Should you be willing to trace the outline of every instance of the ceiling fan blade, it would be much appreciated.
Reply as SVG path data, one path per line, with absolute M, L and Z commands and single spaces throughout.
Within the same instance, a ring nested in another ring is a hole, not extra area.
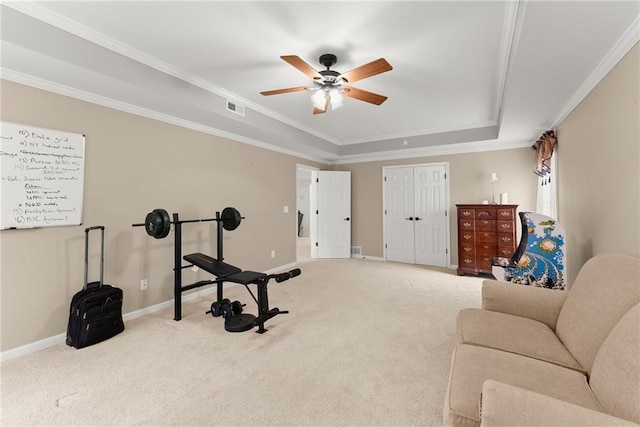
M 353 87 L 349 87 L 344 89 L 344 96 L 356 99 L 377 105 L 381 104 L 388 99 L 386 96 L 381 95 L 371 92 Z
M 295 87 L 282 89 L 266 91 L 260 92 L 262 95 L 267 96 L 280 94 L 296 92 L 307 90 L 307 87 L 303 86 L 299 86 L 301 87 Z
M 322 75 L 316 70 L 303 60 L 299 57 L 295 55 L 288 55 L 284 56 L 281 56 L 281 58 L 288 63 L 302 72 L 309 77 L 313 79 L 317 78 L 322 80 Z
M 389 71 L 393 69 L 391 65 L 383 58 L 379 59 L 355 68 L 342 75 L 342 77 L 350 83 L 369 77 Z

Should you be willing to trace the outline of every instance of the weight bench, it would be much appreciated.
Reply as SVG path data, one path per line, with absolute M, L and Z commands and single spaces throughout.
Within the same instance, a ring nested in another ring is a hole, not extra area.
M 184 260 L 214 275 L 217 280 L 198 282 L 204 284 L 217 284 L 217 301 L 213 303 L 211 313 L 215 315 L 214 304 L 223 304 L 223 282 L 243 284 L 258 306 L 258 317 L 248 314 L 239 314 L 228 318 L 225 322 L 225 330 L 232 332 L 244 332 L 258 325 L 258 333 L 263 333 L 267 331 L 264 327 L 265 322 L 276 315 L 288 313 L 288 311 L 282 311 L 277 308 L 269 309 L 267 285 L 272 277 L 279 283 L 300 274 L 300 269 L 295 269 L 285 273 L 270 275 L 264 273 L 251 271 L 243 271 L 239 268 L 201 253 L 194 253 L 183 256 Z M 258 293 L 257 299 L 249 288 L 249 284 L 256 284 Z

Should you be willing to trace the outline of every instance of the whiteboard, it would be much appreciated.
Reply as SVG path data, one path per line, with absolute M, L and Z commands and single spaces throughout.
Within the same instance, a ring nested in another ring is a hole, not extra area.
M 82 221 L 84 178 L 85 139 L 84 135 L 0 121 L 0 229 L 45 227 L 73 225 L 80 225 Z

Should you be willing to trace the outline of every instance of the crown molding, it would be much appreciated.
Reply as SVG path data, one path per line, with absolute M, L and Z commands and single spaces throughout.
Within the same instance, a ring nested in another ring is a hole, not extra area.
M 264 142 L 197 123 L 113 99 L 46 80 L 8 69 L 0 67 L 0 77 L 6 80 L 44 90 L 121 111 L 156 120 L 220 137 L 288 155 L 320 163 L 329 164 L 327 159 L 309 155 L 270 144 Z
M 344 155 L 337 159 L 329 162 L 330 165 L 338 165 L 369 162 L 397 160 L 413 158 L 438 156 L 493 151 L 506 150 L 524 148 L 530 148 L 531 144 L 531 140 L 494 141 L 467 142 L 421 148 L 398 150 L 390 152 L 353 155 L 352 156 Z

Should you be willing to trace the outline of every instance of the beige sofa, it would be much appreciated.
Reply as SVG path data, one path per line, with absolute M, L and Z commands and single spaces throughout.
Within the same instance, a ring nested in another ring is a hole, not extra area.
M 484 281 L 482 291 L 482 309 L 464 309 L 457 315 L 457 344 L 453 355 L 444 407 L 444 424 L 460 426 L 530 426 L 566 426 L 639 425 L 640 421 L 640 259 L 628 255 L 604 254 L 590 259 L 582 268 L 569 291 L 557 291 L 490 280 Z

